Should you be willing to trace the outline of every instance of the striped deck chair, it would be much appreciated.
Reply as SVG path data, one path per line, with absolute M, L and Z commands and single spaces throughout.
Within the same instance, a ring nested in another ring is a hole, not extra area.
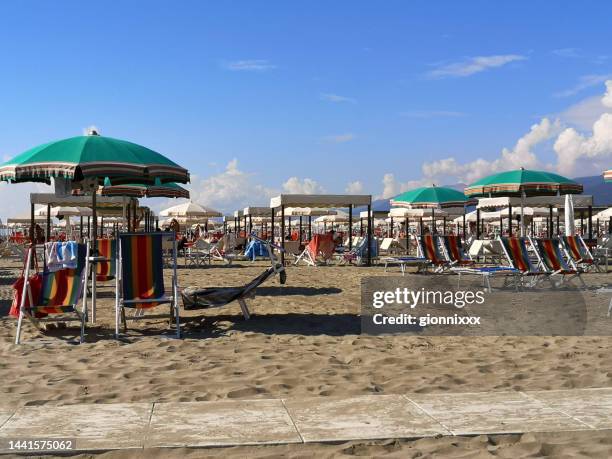
M 310 241 L 305 247 L 304 251 L 297 257 L 294 263 L 296 266 L 300 261 L 304 261 L 308 266 L 316 266 L 319 260 L 326 264 L 332 259 L 335 249 L 335 243 L 333 239 L 333 236 L 330 232 L 325 234 L 315 234 Z
M 593 268 L 600 270 L 596 264 L 594 258 L 582 237 L 578 235 L 572 236 L 561 236 L 561 242 L 565 253 L 573 267 L 578 270 L 579 269 L 583 271 L 588 271 Z
M 561 251 L 560 242 L 558 239 L 535 239 L 529 238 L 532 247 L 537 248 L 536 253 L 538 257 L 541 267 L 545 270 L 552 276 L 561 276 L 561 281 L 556 285 L 559 286 L 571 278 L 576 277 L 581 281 L 583 287 L 587 287 L 584 281 L 580 276 L 580 272 L 569 265 L 565 259 Z M 565 276 L 570 276 L 567 280 Z
M 98 256 L 107 259 L 104 261 L 99 261 L 95 264 L 96 276 L 96 280 L 102 282 L 115 279 L 116 273 L 117 247 L 117 243 L 116 239 L 100 239 L 96 241 L 96 245 L 98 253 Z
M 463 248 L 460 238 L 454 235 L 444 235 L 439 237 L 441 238 L 445 257 L 451 266 L 473 265 L 474 261 L 467 255 Z
M 83 295 L 88 270 L 89 248 L 86 244 L 77 244 L 77 269 L 61 269 L 57 271 L 43 271 L 40 298 L 32 298 L 32 293 L 28 281 L 30 274 L 29 269 L 35 247 L 30 248 L 26 264 L 24 288 L 21 302 L 15 343 L 19 344 L 23 318 L 28 318 L 37 328 L 40 322 L 60 322 L 77 321 L 81 323 L 80 342 L 84 341 L 86 314 L 86 295 Z M 31 304 L 37 304 L 28 308 L 24 307 L 27 294 Z M 78 302 L 83 297 L 81 311 L 78 310 Z M 43 314 L 44 317 L 35 318 L 36 314 Z
M 532 281 L 526 284 L 529 287 L 533 287 L 537 285 L 543 277 L 547 275 L 547 272 L 540 270 L 537 265 L 534 265 L 530 258 L 526 242 L 527 238 L 517 237 L 500 237 L 499 240 L 501 241 L 505 256 L 506 256 L 511 266 L 519 271 L 521 276 L 521 282 L 524 286 L 527 277 L 532 277 Z
M 441 272 L 448 267 L 448 263 L 440 250 L 439 239 L 437 235 L 425 234 L 418 238 L 418 253 L 419 257 L 423 257 L 429 260 L 434 267 L 434 272 Z
M 125 233 L 119 235 L 118 260 L 118 267 L 116 281 L 116 319 L 115 336 L 119 337 L 120 320 L 124 325 L 124 331 L 127 330 L 127 320 L 137 320 L 143 317 L 145 311 L 163 304 L 170 304 L 170 321 L 175 320 L 177 338 L 180 338 L 180 322 L 178 300 L 178 290 L 176 270 L 176 258 L 177 254 L 175 232 L 158 232 L 154 233 Z M 172 286 L 172 294 L 167 296 L 164 284 L 162 242 L 165 237 L 173 241 Z M 128 318 L 125 314 L 125 308 L 135 309 L 134 315 Z M 148 318 L 169 317 L 166 315 L 150 316 Z

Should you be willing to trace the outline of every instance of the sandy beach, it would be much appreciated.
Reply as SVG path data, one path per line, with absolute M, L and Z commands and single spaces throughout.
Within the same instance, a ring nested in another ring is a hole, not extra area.
M 28 324 L 25 329 L 26 346 L 13 345 L 15 321 L 7 317 L 0 320 L 0 354 L 1 406 L 14 408 L 25 405 L 157 401 L 204 401 L 209 400 L 371 394 L 398 394 L 511 390 L 540 390 L 612 386 L 612 338 L 604 336 L 564 337 L 461 337 L 367 336 L 359 334 L 360 279 L 364 276 L 390 275 L 379 268 L 335 267 L 288 267 L 288 282 L 282 287 L 275 278 L 258 289 L 257 297 L 249 302 L 254 315 L 248 322 L 242 318 L 238 305 L 204 312 L 184 312 L 184 340 L 173 340 L 163 319 L 135 322 L 123 341 L 114 341 L 114 283 L 99 284 L 98 323 L 88 329 L 85 345 L 68 344 L 77 329 L 51 330 L 44 335 Z M 409 441 L 350 442 L 345 444 L 235 448 L 187 452 L 190 457 L 209 455 L 270 457 L 275 456 L 308 457 L 338 454 L 413 457 L 419 454 L 464 457 L 556 455 L 564 444 L 563 455 L 607 457 L 612 453 L 610 436 L 588 433 L 565 435 L 514 435 L 467 438 L 446 438 Z M 179 269 L 180 286 L 240 285 L 258 274 L 265 266 L 265 262 L 243 262 L 229 268 L 214 264 L 206 268 Z M 2 299 L 10 298 L 12 281 L 20 266 L 15 261 L 2 262 Z M 585 276 L 589 287 L 603 285 L 610 275 L 592 274 Z M 606 299 L 592 293 L 594 313 L 604 315 Z M 2 314 L 6 314 L 10 301 L 2 301 Z M 119 457 L 118 453 L 106 453 L 104 457 Z M 176 449 L 177 457 L 187 453 Z

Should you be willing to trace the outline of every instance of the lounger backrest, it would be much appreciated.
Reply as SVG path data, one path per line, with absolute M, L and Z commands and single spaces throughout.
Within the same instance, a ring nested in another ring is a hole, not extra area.
M 527 248 L 525 238 L 515 237 L 503 237 L 500 238 L 510 262 L 513 267 L 524 273 L 531 272 L 538 272 L 537 268 L 531 262 Z
M 389 250 L 391 247 L 393 242 L 393 238 L 384 238 L 382 242 L 381 241 L 380 249 L 383 250 Z
M 566 248 L 569 255 L 574 261 L 579 262 L 587 262 L 592 260 L 592 258 L 585 248 L 580 236 L 573 235 L 575 236 L 562 236 L 562 240 Z
M 139 303 L 135 300 L 148 300 L 162 298 L 165 293 L 163 271 L 162 240 L 170 236 L 165 233 L 154 233 L 144 234 L 120 234 L 121 277 L 122 297 L 124 301 L 132 302 L 124 305 L 129 307 L 146 308 L 155 306 L 159 303 L 151 302 Z
M 328 233 L 329 234 L 315 234 L 309 243 L 308 242 L 307 248 L 311 255 L 314 260 L 320 255 L 325 259 L 331 258 L 334 252 L 335 246 L 332 235 Z
M 442 264 L 445 262 L 441 253 L 438 242 L 438 237 L 434 235 L 430 234 L 424 234 L 421 239 L 421 244 L 423 255 L 426 258 L 430 261 L 435 264 Z
M 562 255 L 558 239 L 536 239 L 535 242 L 539 251 L 542 261 L 547 269 L 554 272 L 561 271 L 570 271 L 571 269 Z
M 56 271 L 43 271 L 42 287 L 40 294 L 40 298 L 35 309 L 39 312 L 51 314 L 66 312 L 72 309 L 78 302 L 82 294 L 83 282 L 83 277 L 85 273 L 86 255 L 87 249 L 85 244 L 77 244 L 77 269 L 63 269 Z
M 95 263 L 96 275 L 96 279 L 99 281 L 105 281 L 113 279 L 116 274 L 116 262 L 117 244 L 116 239 L 101 239 L 96 241 L 96 246 L 98 251 L 98 255 L 108 259 L 108 261 L 103 261 Z
M 461 241 L 458 236 L 452 235 L 444 235 L 446 236 L 441 236 L 447 253 L 449 257 L 451 262 L 459 262 L 468 260 L 461 244 Z

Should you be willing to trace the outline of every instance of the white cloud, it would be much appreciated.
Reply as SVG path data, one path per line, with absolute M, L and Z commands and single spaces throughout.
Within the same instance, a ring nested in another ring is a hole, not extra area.
M 345 133 L 347 134 L 342 134 L 327 136 L 323 138 L 324 141 L 332 143 L 343 143 L 348 142 L 354 139 L 355 135 L 351 133 Z
M 336 103 L 350 103 L 354 104 L 357 102 L 356 99 L 348 97 L 335 94 L 328 93 L 320 94 L 320 98 L 323 100 Z
M 284 192 L 291 194 L 320 194 L 325 192 L 324 188 L 314 180 L 309 178 L 305 178 L 302 180 L 297 177 L 290 177 L 282 186 Z
M 559 117 L 563 122 L 583 130 L 590 130 L 599 117 L 608 110 L 603 104 L 601 96 L 592 96 L 594 97 L 589 97 L 571 106 L 559 114 Z
M 518 140 L 512 149 L 502 148 L 500 156 L 493 160 L 479 159 L 462 164 L 452 157 L 436 161 L 423 163 L 422 168 L 424 179 L 433 182 L 441 183 L 453 180 L 469 183 L 483 176 L 500 171 L 522 167 L 529 168 L 535 168 L 539 166 L 539 162 L 533 150 L 537 145 L 554 137 L 561 131 L 561 124 L 559 120 L 552 121 L 544 117 L 539 123 L 532 125 L 529 131 Z
M 36 183 L 14 183 L 0 182 L 0 217 L 3 223 L 6 223 L 6 217 L 29 216 L 30 212 L 30 193 L 53 193 L 53 188 L 44 184 Z
M 401 182 L 396 179 L 393 173 L 385 173 L 382 180 L 383 188 L 382 195 L 375 196 L 375 199 L 388 199 L 398 195 L 399 194 L 410 189 L 422 186 L 429 186 L 433 183 L 427 178 L 423 178 L 419 180 L 413 180 L 405 182 Z
M 353 181 L 348 183 L 344 191 L 348 194 L 363 194 L 364 190 L 364 186 L 362 182 L 360 181 Z
M 95 132 L 96 133 L 100 135 L 101 135 L 101 133 L 100 129 L 96 126 L 94 125 L 90 125 L 82 130 L 84 136 L 89 135 Z
M 591 75 L 585 75 L 580 77 L 579 81 L 576 85 L 571 88 L 558 92 L 553 95 L 556 97 L 567 97 L 575 95 L 584 90 L 594 86 L 599 85 L 609 79 L 612 76 L 609 74 L 593 74 Z
M 525 56 L 514 54 L 504 55 L 479 56 L 468 58 L 462 61 L 441 65 L 426 74 L 431 78 L 460 77 L 466 77 L 484 71 L 488 69 L 500 67 L 510 63 L 527 59 Z
M 223 172 L 202 179 L 197 176 L 192 176 L 191 184 L 187 185 L 193 201 L 224 211 L 231 211 L 242 208 L 248 205 L 257 205 L 264 206 L 269 204 L 269 199 L 278 193 L 278 191 L 253 182 L 253 174 L 245 172 L 239 169 L 237 159 L 233 159 L 227 165 Z
M 260 72 L 270 70 L 277 68 L 278 67 L 270 62 L 270 61 L 262 59 L 254 59 L 250 60 L 242 60 L 227 62 L 223 65 L 226 69 L 234 71 L 256 71 Z
M 569 58 L 576 58 L 581 56 L 579 48 L 572 47 L 568 47 L 566 48 L 562 48 L 553 50 L 552 53 L 560 57 Z
M 405 111 L 400 113 L 401 116 L 413 118 L 418 118 L 427 119 L 441 117 L 462 117 L 466 115 L 466 113 L 457 111 L 439 110 L 413 110 L 411 111 Z
M 606 86 L 606 91 L 601 101 L 604 106 L 608 108 L 612 108 L 612 80 L 608 81 L 607 80 L 605 84 Z

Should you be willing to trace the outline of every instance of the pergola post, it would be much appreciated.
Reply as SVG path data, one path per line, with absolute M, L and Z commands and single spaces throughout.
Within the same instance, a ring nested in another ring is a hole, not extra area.
M 608 234 L 612 234 L 612 216 L 609 217 L 608 228 Z
M 372 222 L 371 207 L 371 203 L 367 206 L 368 215 L 367 238 L 367 251 L 368 255 L 367 262 L 367 266 L 371 266 L 372 256 L 371 249 L 373 244 L 372 237 Z
M 30 232 L 31 244 L 34 245 L 36 244 L 35 231 L 35 214 L 34 216 L 35 210 L 35 206 L 32 202 L 31 204 L 30 215 Z
M 390 217 L 390 235 L 389 237 L 393 238 L 394 236 L 394 221 L 393 217 Z
M 409 219 L 406 215 L 404 225 L 405 223 L 405 228 L 406 248 L 406 255 L 409 255 L 410 253 L 410 244 L 409 223 Z
M 466 217 L 465 206 L 462 220 L 462 231 L 464 243 L 465 243 L 466 239 Z
M 312 218 L 309 214 L 308 219 L 308 240 L 310 241 L 312 238 Z
M 281 203 L 281 246 L 283 250 L 281 253 L 281 263 L 284 267 L 285 255 L 285 251 L 284 253 L 285 245 L 285 205 Z
M 275 224 L 274 220 L 275 216 L 275 210 L 273 207 L 271 210 L 271 234 L 270 239 L 273 244 L 274 242 L 274 238 Z
M 353 207 L 351 203 L 348 207 L 349 213 L 349 229 L 348 234 L 349 240 L 348 244 L 349 248 L 349 252 L 352 248 L 352 225 Z
M 480 209 L 477 208 L 476 211 L 476 239 L 479 240 L 480 238 Z
M 83 217 L 81 214 L 80 218 L 79 233 L 79 239 L 81 243 L 83 239 Z
M 51 205 L 49 202 L 47 205 L 46 226 L 46 241 L 44 242 L 50 242 L 51 232 L 51 214 L 50 216 L 51 210 Z
M 303 219 L 301 215 L 300 214 L 299 221 L 299 242 L 301 245 L 302 239 L 303 221 Z
M 592 224 L 592 207 L 590 204 L 588 207 L 588 238 L 590 241 L 593 237 Z
M 443 219 L 443 234 L 446 235 L 446 216 L 444 216 Z
M 512 229 L 513 231 L 512 224 L 512 206 L 510 203 L 508 208 L 509 216 L 509 237 L 512 237 Z
M 559 210 L 557 210 L 556 223 L 556 234 L 559 235 L 560 233 L 560 219 Z
M 549 205 L 549 212 L 548 231 L 548 237 L 549 239 L 552 238 L 553 234 L 553 227 L 552 229 L 553 221 L 553 209 L 552 205 Z
M 360 237 L 363 237 L 364 230 L 363 225 L 363 218 L 360 218 Z

